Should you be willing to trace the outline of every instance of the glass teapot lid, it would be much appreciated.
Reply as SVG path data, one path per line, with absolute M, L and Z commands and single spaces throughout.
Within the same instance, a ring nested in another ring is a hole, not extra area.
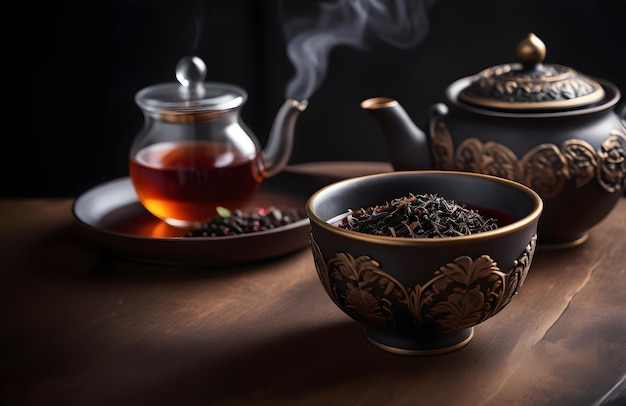
M 486 69 L 474 76 L 470 84 L 460 92 L 458 98 L 463 102 L 484 108 L 503 111 L 561 111 L 585 107 L 602 101 L 605 96 L 604 88 L 596 81 L 566 66 L 542 63 L 546 54 L 546 46 L 535 34 L 531 33 L 518 44 L 516 51 L 517 63 L 499 65 Z
M 247 100 L 247 92 L 243 89 L 232 84 L 216 82 L 205 82 L 206 72 L 206 65 L 202 59 L 196 56 L 185 56 L 176 64 L 176 77 L 179 82 L 170 82 L 149 86 L 139 91 L 135 97 L 135 101 L 143 110 L 160 118 L 172 118 L 193 115 L 211 115 L 241 107 Z

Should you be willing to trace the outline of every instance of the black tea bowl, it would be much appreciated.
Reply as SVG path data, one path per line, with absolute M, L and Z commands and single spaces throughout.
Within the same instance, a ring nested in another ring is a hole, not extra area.
M 543 209 L 543 202 L 536 192 L 517 182 L 489 175 L 466 172 L 433 170 L 429 171 L 398 171 L 347 179 L 323 187 L 310 196 L 306 204 L 311 230 L 311 247 L 317 274 L 328 296 L 345 314 L 364 326 L 366 335 L 370 342 L 383 350 L 402 355 L 430 355 L 446 353 L 463 347 L 473 338 L 475 326 L 500 312 L 519 291 L 529 271 L 537 243 L 537 225 Z M 491 230 L 453 236 L 419 238 L 379 235 L 347 229 L 339 225 L 352 211 L 382 205 L 410 194 L 440 197 L 481 213 L 486 218 L 496 218 L 498 227 Z

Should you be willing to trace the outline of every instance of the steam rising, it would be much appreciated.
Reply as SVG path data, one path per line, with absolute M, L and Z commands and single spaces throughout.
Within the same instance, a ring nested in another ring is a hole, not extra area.
M 203 30 L 203 21 L 201 17 L 204 15 L 204 2 L 198 2 L 196 11 L 195 16 L 196 16 L 193 20 L 194 24 L 193 25 L 194 36 L 193 49 L 195 52 L 198 48 L 198 44 Z
M 292 18 L 285 22 L 285 34 L 288 41 L 287 53 L 295 68 L 295 75 L 288 84 L 286 91 L 286 98 L 298 100 L 308 99 L 320 86 L 326 75 L 330 50 L 339 45 L 350 46 L 360 49 L 368 48 L 368 41 L 375 37 L 387 43 L 400 48 L 410 48 L 418 45 L 425 37 L 429 29 L 427 9 L 434 0 L 337 0 L 333 2 L 323 2 L 319 4 L 319 13 L 318 17 Z

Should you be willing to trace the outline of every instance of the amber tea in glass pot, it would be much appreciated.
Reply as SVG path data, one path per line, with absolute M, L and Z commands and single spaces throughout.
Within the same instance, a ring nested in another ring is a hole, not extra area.
M 129 174 L 139 199 L 147 210 L 170 225 L 185 228 L 199 228 L 217 215 L 217 207 L 221 206 L 230 210 L 241 209 L 253 199 L 263 179 L 280 171 L 287 163 L 291 150 L 295 112 L 303 111 L 308 102 L 286 101 L 276 118 L 268 142 L 268 152 L 262 151 L 254 134 L 245 126 L 240 117 L 240 110 L 248 98 L 244 89 L 231 84 L 215 82 L 204 82 L 207 67 L 200 58 L 193 56 L 181 59 L 176 68 L 177 81 L 147 87 L 136 94 L 135 101 L 144 113 L 144 125 L 132 144 L 129 159 Z
M 234 151 L 215 142 L 209 141 L 179 141 L 175 142 L 162 142 L 140 149 L 130 160 L 130 171 L 136 191 L 146 208 L 158 217 L 175 226 L 194 225 L 189 223 L 208 222 L 216 213 L 216 206 L 221 205 L 228 207 L 241 207 L 248 203 L 254 196 L 261 180 L 254 150 L 247 155 L 241 151 Z

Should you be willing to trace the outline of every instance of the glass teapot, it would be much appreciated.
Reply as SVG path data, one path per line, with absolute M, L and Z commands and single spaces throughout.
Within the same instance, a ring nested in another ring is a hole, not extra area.
M 203 60 L 196 56 L 185 56 L 176 65 L 176 81 L 146 87 L 136 94 L 135 101 L 144 114 L 144 125 L 132 144 L 129 159 L 129 173 L 134 188 L 142 205 L 152 214 L 173 226 L 187 228 L 199 228 L 217 215 L 217 208 L 221 206 L 230 210 L 241 209 L 252 200 L 263 180 L 280 172 L 286 165 L 291 155 L 295 123 L 300 112 L 306 109 L 308 101 L 285 100 L 275 118 L 266 148 L 262 150 L 255 134 L 241 121 L 240 112 L 248 97 L 245 90 L 232 84 L 216 82 L 205 82 L 206 66 Z

